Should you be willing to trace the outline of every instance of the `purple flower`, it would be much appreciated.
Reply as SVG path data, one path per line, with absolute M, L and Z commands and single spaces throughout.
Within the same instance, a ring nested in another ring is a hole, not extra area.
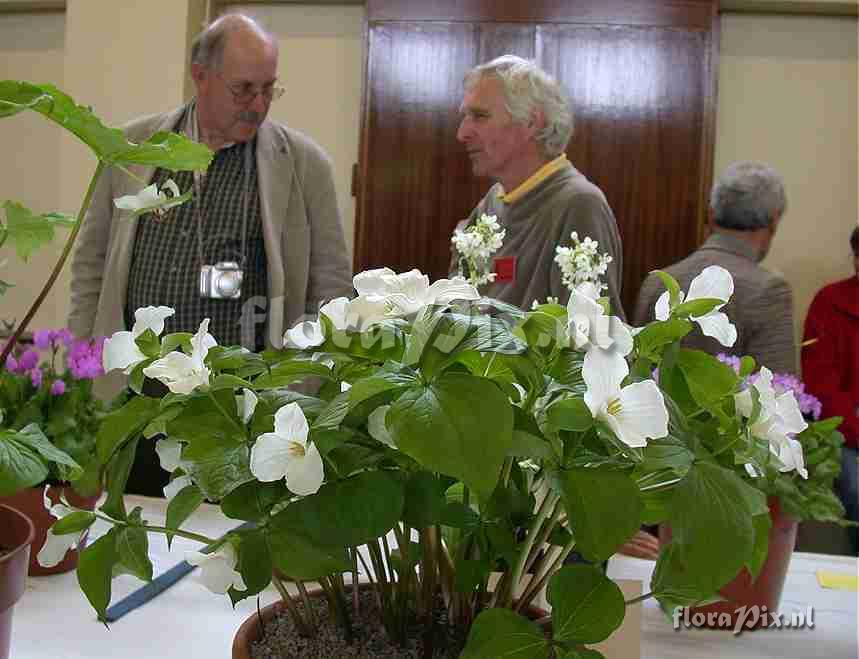
M 92 341 L 82 340 L 73 341 L 70 347 L 67 360 L 69 369 L 74 379 L 94 379 L 104 374 L 102 363 L 102 347 L 105 338 L 101 337 Z
M 741 359 L 738 357 L 724 353 L 720 353 L 715 356 L 718 360 L 732 367 L 735 372 L 739 374 L 741 366 Z
M 9 354 L 6 359 L 5 365 L 5 369 L 11 373 L 17 373 L 19 369 L 19 364 L 15 357 L 11 354 Z
M 19 367 L 23 370 L 29 370 L 33 369 L 38 365 L 39 357 L 39 353 L 35 350 L 30 349 L 23 353 L 18 360 Z
M 40 388 L 42 383 L 43 377 L 43 373 L 40 368 L 36 367 L 29 371 L 31 382 L 34 388 Z
M 55 396 L 62 395 L 66 390 L 66 385 L 64 381 L 59 379 L 53 382 L 50 389 L 50 393 Z
M 60 340 L 65 346 L 70 346 L 74 340 L 74 336 L 71 331 L 67 328 L 63 328 L 54 332 L 54 339 L 59 342 Z
M 55 334 L 52 330 L 46 329 L 35 330 L 33 334 L 33 342 L 38 349 L 42 350 L 46 350 L 50 348 Z

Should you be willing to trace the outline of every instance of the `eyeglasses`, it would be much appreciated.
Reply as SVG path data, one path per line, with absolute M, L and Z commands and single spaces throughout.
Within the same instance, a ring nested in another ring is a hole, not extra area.
M 254 101 L 257 95 L 261 95 L 268 103 L 281 98 L 285 92 L 285 88 L 276 84 L 276 81 L 266 84 L 259 88 L 251 82 L 233 83 L 229 83 L 222 77 L 220 73 L 215 74 L 224 82 L 226 87 L 232 94 L 235 102 L 240 105 L 248 105 Z

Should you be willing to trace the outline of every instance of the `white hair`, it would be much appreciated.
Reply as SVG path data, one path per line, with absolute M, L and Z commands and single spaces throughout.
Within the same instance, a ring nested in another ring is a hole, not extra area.
M 732 164 L 725 169 L 713 187 L 710 199 L 710 206 L 715 224 L 726 229 L 749 231 L 770 227 L 784 212 L 787 204 L 782 177 L 772 168 L 762 163 L 745 161 Z

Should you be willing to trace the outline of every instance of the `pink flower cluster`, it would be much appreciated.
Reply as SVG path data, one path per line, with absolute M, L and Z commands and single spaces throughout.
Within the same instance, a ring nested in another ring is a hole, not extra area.
M 77 340 L 67 328 L 57 330 L 43 329 L 33 332 L 33 348 L 28 348 L 17 355 L 11 354 L 6 358 L 5 369 L 9 373 L 28 376 L 33 387 L 37 389 L 41 387 L 47 371 L 48 377 L 53 380 L 50 386 L 50 394 L 57 396 L 64 394 L 67 386 L 65 381 L 53 373 L 53 357 L 62 346 L 66 348 L 66 366 L 71 377 L 77 380 L 94 379 L 104 374 L 102 363 L 102 353 L 105 336 L 90 340 Z M 40 366 L 40 351 L 50 351 L 52 357 L 49 366 Z

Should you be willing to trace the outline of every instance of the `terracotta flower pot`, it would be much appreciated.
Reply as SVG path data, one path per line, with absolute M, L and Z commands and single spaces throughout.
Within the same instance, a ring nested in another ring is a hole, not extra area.
M 67 572 L 76 568 L 78 559 L 78 550 L 70 549 L 62 561 L 55 566 L 48 568 L 42 567 L 37 560 L 37 556 L 45 542 L 48 529 L 56 520 L 44 506 L 43 497 L 44 487 L 35 487 L 23 490 L 13 495 L 0 498 L 0 502 L 24 513 L 33 523 L 36 535 L 30 553 L 29 576 L 40 576 Z M 48 489 L 48 496 L 54 504 L 60 501 L 60 494 L 64 492 L 66 500 L 73 506 L 93 511 L 100 495 L 83 497 L 74 492 L 71 486 L 57 486 L 51 485 Z M 80 545 L 81 550 L 86 546 L 86 533 Z
M 251 645 L 262 638 L 262 627 L 267 626 L 273 618 L 284 612 L 285 608 L 282 601 L 277 601 L 263 608 L 258 614 L 254 613 L 242 623 L 235 635 L 232 648 L 232 659 L 252 659 Z M 547 631 L 551 630 L 551 622 L 546 611 L 534 606 L 528 606 L 527 615 L 533 620 L 542 621 L 541 627 Z M 322 589 L 309 592 L 311 597 L 319 597 L 324 595 Z M 370 584 L 360 584 L 361 591 L 371 587 Z
M 30 548 L 35 536 L 34 525 L 25 515 L 14 509 L 0 504 L 0 548 L 8 552 L 0 556 L 0 659 L 9 659 L 11 640 L 12 614 L 15 603 L 19 600 L 25 589 Z
M 771 520 L 768 554 L 757 580 L 753 581 L 750 572 L 745 568 L 730 582 L 720 589 L 719 593 L 726 600 L 701 607 L 690 608 L 690 617 L 699 612 L 703 614 L 704 626 L 712 628 L 733 630 L 739 616 L 743 616 L 745 630 L 765 627 L 769 621 L 769 616 L 750 614 L 751 607 L 757 606 L 759 612 L 777 612 L 797 534 L 798 521 L 784 514 L 776 497 L 768 499 Z M 670 528 L 661 525 L 659 533 L 661 542 L 667 542 L 671 537 Z M 730 625 L 724 625 L 725 616 L 718 614 L 726 614 L 730 619 Z M 708 618 L 707 613 L 717 614 Z

